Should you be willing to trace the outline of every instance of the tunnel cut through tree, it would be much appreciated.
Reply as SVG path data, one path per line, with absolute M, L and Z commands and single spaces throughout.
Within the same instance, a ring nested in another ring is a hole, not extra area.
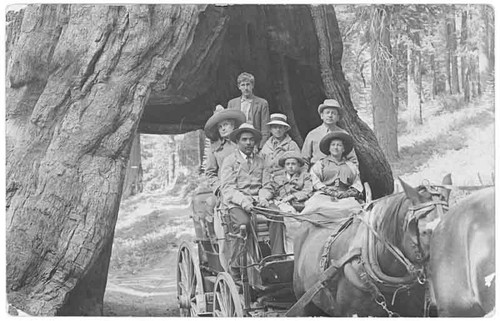
M 355 136 L 363 180 L 370 183 L 375 197 L 392 193 L 392 173 L 371 131 L 356 115 L 341 67 L 342 44 L 333 6 L 281 5 L 118 5 L 34 4 L 8 17 L 7 36 L 6 126 L 7 160 L 6 210 L 7 292 L 11 304 L 33 315 L 101 315 L 112 243 L 127 162 L 135 133 L 179 134 L 202 128 L 217 103 L 226 105 L 228 100 L 238 95 L 236 76 L 244 70 L 256 76 L 255 93 L 269 100 L 271 112 L 283 112 L 288 115 L 293 128 L 291 135 L 300 143 L 307 132 L 320 123 L 316 107 L 327 97 L 337 98 L 348 114 L 342 125 Z

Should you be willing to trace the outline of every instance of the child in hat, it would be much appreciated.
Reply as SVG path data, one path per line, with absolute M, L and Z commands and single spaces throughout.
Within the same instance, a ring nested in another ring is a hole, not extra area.
M 343 116 L 343 111 L 337 100 L 333 99 L 326 99 L 323 103 L 318 106 L 318 112 L 322 121 L 322 124 L 309 132 L 306 137 L 302 149 L 302 155 L 310 167 L 327 155 L 319 149 L 319 144 L 322 138 L 330 132 L 339 131 L 347 133 L 346 131 L 338 126 L 338 123 Z M 357 166 L 359 165 L 358 160 L 354 150 L 346 155 L 347 159 Z
M 300 212 L 304 207 L 304 202 L 313 194 L 313 188 L 310 175 L 304 166 L 305 162 L 301 155 L 298 151 L 286 151 L 277 163 L 283 170 L 278 172 L 269 179 L 264 185 L 261 195 L 264 199 L 273 200 L 275 204 L 281 211 L 296 214 Z M 291 254 L 293 247 L 293 240 L 300 223 L 292 218 L 285 217 L 284 221 L 286 229 L 286 252 Z
M 302 203 L 312 195 L 313 189 L 311 178 L 309 173 L 302 166 L 306 163 L 298 151 L 287 151 L 282 155 L 278 161 L 278 164 L 282 170 L 271 176 L 269 181 L 264 185 L 266 192 L 264 197 L 269 200 L 274 200 L 278 202 L 289 204 L 300 209 Z
M 295 141 L 294 142 L 287 133 L 291 128 L 287 121 L 287 116 L 280 113 L 271 114 L 271 118 L 267 125 L 271 131 L 271 136 L 264 144 L 260 153 L 269 168 L 271 173 L 275 173 L 277 171 L 283 169 L 278 164 L 279 159 L 287 152 L 290 151 L 300 152 L 300 149 Z

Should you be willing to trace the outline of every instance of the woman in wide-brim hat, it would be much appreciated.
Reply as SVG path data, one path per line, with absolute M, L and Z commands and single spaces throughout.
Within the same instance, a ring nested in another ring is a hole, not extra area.
M 240 110 L 230 110 L 224 109 L 221 105 L 217 105 L 214 115 L 209 118 L 204 128 L 205 134 L 211 141 L 210 147 L 207 152 L 206 162 L 204 172 L 208 179 L 208 184 L 215 194 L 218 194 L 220 187 L 220 170 L 224 159 L 230 154 L 234 152 L 237 148 L 236 144 L 230 141 L 228 137 L 233 130 L 245 122 L 245 115 Z
M 320 142 L 320 149 L 326 156 L 314 165 L 311 169 L 311 175 L 315 190 L 327 195 L 332 196 L 336 199 L 352 197 L 359 198 L 363 189 L 359 175 L 359 172 L 356 165 L 346 159 L 346 155 L 352 151 L 353 147 L 353 139 L 349 134 L 341 131 L 327 133 Z
M 214 115 L 209 118 L 206 123 L 204 129 L 205 134 L 210 140 L 215 141 L 222 138 L 218 127 L 221 122 L 226 121 L 233 121 L 233 129 L 237 128 L 247 120 L 244 113 L 239 110 L 232 110 L 224 109 L 221 105 L 217 105 Z
M 325 137 L 324 136 L 320 142 L 320 151 L 327 155 L 328 155 L 332 154 L 331 153 L 330 149 L 331 143 L 334 139 L 342 141 L 344 150 L 342 157 L 343 156 L 347 155 L 352 151 L 353 147 L 353 138 L 347 133 L 339 131 L 329 132 Z

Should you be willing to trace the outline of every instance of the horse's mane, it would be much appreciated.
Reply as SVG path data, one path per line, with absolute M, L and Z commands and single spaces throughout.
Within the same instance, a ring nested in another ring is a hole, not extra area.
M 380 222 L 376 228 L 385 238 L 385 239 L 393 244 L 399 244 L 402 238 L 402 223 L 407 213 L 407 209 L 410 204 L 409 200 L 404 192 L 399 192 L 401 193 L 392 194 L 379 199 L 374 202 L 372 209 L 372 214 L 378 218 L 375 220 Z M 416 189 L 420 194 L 426 194 L 421 192 L 427 191 L 424 186 L 418 186 Z

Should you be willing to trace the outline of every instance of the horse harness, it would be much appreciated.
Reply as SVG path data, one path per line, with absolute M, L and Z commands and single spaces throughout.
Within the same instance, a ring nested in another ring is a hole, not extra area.
M 378 234 L 369 220 L 372 206 L 376 200 L 364 205 L 364 209 L 357 213 L 352 215 L 332 233 L 323 246 L 323 250 L 320 262 L 320 267 L 323 272 L 332 264 L 342 267 L 353 259 L 357 259 L 361 262 L 358 277 L 364 285 L 366 290 L 370 293 L 373 299 L 390 317 L 399 315 L 388 308 L 385 297 L 381 291 L 393 293 L 391 305 L 394 305 L 396 295 L 403 290 L 408 290 L 418 283 L 422 285 L 426 284 L 426 277 L 423 262 L 423 257 L 420 245 L 418 239 L 412 246 L 417 262 L 418 267 L 414 264 L 403 254 L 401 250 Z M 360 249 L 352 251 L 343 257 L 341 262 L 333 262 L 329 257 L 331 247 L 341 234 L 351 226 L 356 225 L 357 222 L 361 222 L 365 225 L 366 229 L 365 241 Z M 438 218 L 442 216 L 447 208 L 448 203 L 441 200 L 439 191 L 429 186 L 424 186 L 432 196 L 432 200 L 424 203 L 409 207 L 409 213 L 405 216 L 404 229 L 406 229 L 412 220 L 417 221 L 422 218 L 435 209 L 438 211 Z M 403 277 L 394 277 L 386 275 L 381 269 L 376 258 L 375 240 L 380 241 L 408 271 L 407 275 Z M 425 296 L 425 304 L 424 309 L 427 314 L 428 303 L 429 299 L 428 294 L 428 290 L 426 287 Z M 368 217 L 364 217 L 366 213 L 368 213 Z

